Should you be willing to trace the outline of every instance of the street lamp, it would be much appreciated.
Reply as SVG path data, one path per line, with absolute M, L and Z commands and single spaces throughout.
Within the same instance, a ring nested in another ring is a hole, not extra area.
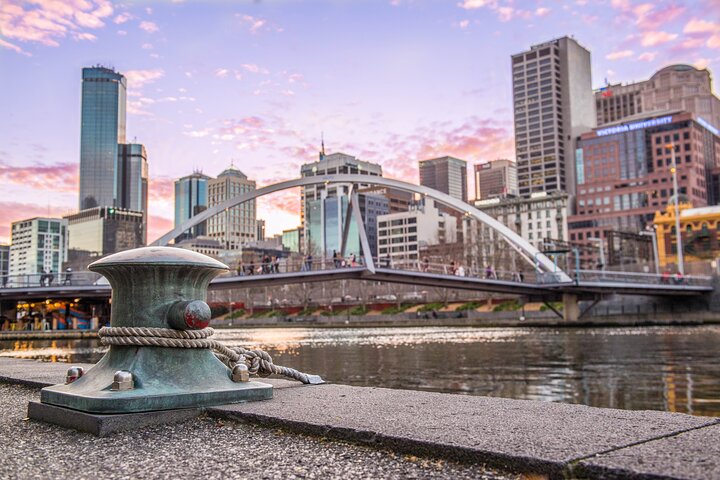
M 676 242 L 677 250 L 678 272 L 684 276 L 684 260 L 681 235 L 680 224 L 679 195 L 678 189 L 677 172 L 675 149 L 675 145 L 671 143 L 667 143 L 664 148 L 671 150 L 672 164 L 671 171 L 673 178 L 673 186 L 675 202 L 675 223 L 677 244 Z

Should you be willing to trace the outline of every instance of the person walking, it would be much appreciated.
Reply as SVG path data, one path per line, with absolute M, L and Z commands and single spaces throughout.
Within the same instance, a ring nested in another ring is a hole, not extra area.
M 65 272 L 65 276 L 64 278 L 63 285 L 72 285 L 72 268 L 68 267 Z

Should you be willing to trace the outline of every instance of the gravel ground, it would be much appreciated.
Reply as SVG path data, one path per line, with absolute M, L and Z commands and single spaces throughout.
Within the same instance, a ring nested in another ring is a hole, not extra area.
M 206 417 L 181 424 L 160 426 L 100 438 L 36 422 L 25 420 L 28 401 L 39 399 L 39 391 L 21 385 L 0 385 L 0 479 L 44 479 L 67 478 L 80 479 L 193 478 L 214 479 L 241 478 L 268 479 L 323 478 L 389 478 L 518 479 L 519 476 L 505 474 L 482 467 L 400 455 L 367 447 L 292 434 L 229 421 L 220 421 Z

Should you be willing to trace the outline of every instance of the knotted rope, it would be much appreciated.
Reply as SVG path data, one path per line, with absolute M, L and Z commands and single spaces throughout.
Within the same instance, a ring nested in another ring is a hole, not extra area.
M 229 347 L 209 338 L 215 333 L 211 327 L 200 330 L 179 330 L 163 328 L 137 327 L 104 327 L 99 330 L 98 334 L 103 345 L 134 346 L 148 346 L 174 348 L 190 348 L 211 349 L 217 358 L 221 361 L 232 371 L 235 365 L 242 364 L 246 365 L 250 374 L 265 377 L 274 374 L 280 375 L 297 380 L 305 384 L 313 384 L 324 383 L 318 375 L 309 375 L 294 369 L 274 364 L 270 355 L 261 349 L 250 350 L 239 347 Z

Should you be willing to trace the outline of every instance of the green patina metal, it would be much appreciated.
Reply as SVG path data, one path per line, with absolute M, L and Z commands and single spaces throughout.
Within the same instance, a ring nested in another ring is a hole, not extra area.
M 230 370 L 208 349 L 195 349 L 112 345 L 105 356 L 90 370 L 72 383 L 47 387 L 41 390 L 41 402 L 91 413 L 124 413 L 206 406 L 266 399 L 272 398 L 272 386 L 261 382 L 232 382 Z M 170 328 L 171 307 L 177 303 L 206 299 L 208 283 L 216 276 L 227 269 L 225 265 L 207 256 L 179 248 L 161 247 L 147 247 L 114 254 L 90 264 L 89 269 L 105 276 L 112 286 L 112 302 L 111 327 L 147 327 Z M 131 371 L 134 381 L 134 389 L 119 391 L 111 390 L 114 374 L 119 370 Z

